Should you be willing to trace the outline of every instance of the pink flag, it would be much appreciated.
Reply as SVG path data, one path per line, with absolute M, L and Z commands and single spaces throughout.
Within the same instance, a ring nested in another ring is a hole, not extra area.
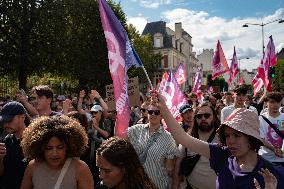
M 271 35 L 269 38 L 269 41 L 267 45 L 263 59 L 263 65 L 265 76 L 264 85 L 267 91 L 270 92 L 272 91 L 272 81 L 270 77 L 270 67 L 276 65 L 276 59 L 275 48 L 272 37 Z
M 128 95 L 128 80 L 127 71 L 133 64 L 137 67 L 141 66 L 142 64 L 137 54 L 132 46 L 127 34 L 120 22 L 117 18 L 114 13 L 105 0 L 99 0 L 99 8 L 101 20 L 107 44 L 108 52 L 109 63 L 109 67 L 111 75 L 113 81 L 115 101 L 116 103 L 117 118 L 116 122 L 115 135 L 122 137 L 126 135 L 129 122 L 130 118 L 130 111 Z
M 192 90 L 192 92 L 196 93 L 199 92 L 200 89 L 202 84 L 202 77 L 201 70 L 198 70 L 195 75 L 194 78 L 194 82 Z
M 185 68 L 183 64 L 179 64 L 178 68 L 175 73 L 175 77 L 179 85 L 183 84 L 186 80 L 186 73 Z
M 212 76 L 212 80 L 213 80 L 219 76 L 229 71 L 229 68 L 223 51 L 220 43 L 219 40 L 218 40 L 212 63 L 212 67 L 213 71 Z
M 167 106 L 170 110 L 173 116 L 177 119 L 179 119 L 179 108 L 183 105 L 187 103 L 187 101 L 183 93 L 180 89 L 178 84 L 172 72 L 168 73 L 170 74 L 163 74 L 166 76 L 162 79 L 159 90 L 165 99 Z M 167 78 L 167 80 L 166 81 L 163 79 Z M 164 83 L 163 85 L 161 84 Z
M 243 83 L 243 77 L 240 77 L 239 82 L 238 80 L 238 85 L 242 85 Z
M 263 64 L 262 58 L 256 74 L 252 81 L 253 86 L 254 90 L 254 95 L 261 89 L 264 84 L 265 80 L 265 74 Z
M 230 70 L 230 76 L 228 82 L 229 86 L 231 85 L 235 77 L 240 71 L 238 67 L 238 63 L 236 53 L 235 48 L 234 46 L 234 51 L 232 60 Z

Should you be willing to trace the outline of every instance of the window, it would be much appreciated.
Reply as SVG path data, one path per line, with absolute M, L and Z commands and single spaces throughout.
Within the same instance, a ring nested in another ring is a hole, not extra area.
M 154 39 L 154 47 L 159 48 L 161 47 L 161 39 L 156 37 Z
M 168 68 L 168 55 L 164 55 L 163 59 L 164 61 L 164 68 Z

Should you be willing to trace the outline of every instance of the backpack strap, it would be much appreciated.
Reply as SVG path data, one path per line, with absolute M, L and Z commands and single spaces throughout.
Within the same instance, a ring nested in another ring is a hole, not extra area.
M 272 124 L 271 121 L 267 118 L 265 116 L 261 115 L 262 118 L 269 124 L 271 128 L 273 128 L 276 133 L 283 139 L 284 139 L 284 134 L 278 129 L 276 125 Z

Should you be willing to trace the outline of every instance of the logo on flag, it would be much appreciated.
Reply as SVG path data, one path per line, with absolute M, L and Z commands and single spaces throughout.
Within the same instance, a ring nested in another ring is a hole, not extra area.
M 185 68 L 183 64 L 179 64 L 178 68 L 175 73 L 175 77 L 177 81 L 177 82 L 179 85 L 183 84 L 186 80 L 186 73 Z
M 240 71 L 238 67 L 238 63 L 236 53 L 235 48 L 234 46 L 234 51 L 232 60 L 230 70 L 229 69 L 230 73 L 230 76 L 228 82 L 229 85 L 231 85 L 233 80 L 234 80 L 235 77 Z
M 115 135 L 120 136 L 125 136 L 128 126 L 130 118 L 130 112 L 128 94 L 128 80 L 127 71 L 133 64 L 137 67 L 142 66 L 142 63 L 130 42 L 126 32 L 120 22 L 117 18 L 114 13 L 105 0 L 99 0 L 99 8 L 101 20 L 107 44 L 108 52 L 109 63 L 109 67 L 111 75 L 113 81 L 115 101 L 116 103 L 117 118 L 116 123 Z

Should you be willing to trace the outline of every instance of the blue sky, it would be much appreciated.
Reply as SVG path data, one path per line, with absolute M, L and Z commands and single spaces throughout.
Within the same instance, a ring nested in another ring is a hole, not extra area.
M 232 57 L 233 51 L 233 47 L 236 46 L 237 56 L 241 58 L 247 57 L 251 58 L 242 60 L 241 68 L 245 68 L 250 70 L 258 66 L 261 55 L 261 26 L 250 26 L 246 28 L 241 27 L 245 23 L 266 23 L 280 18 L 284 19 L 284 0 L 113 0 L 120 3 L 128 19 L 128 23 L 133 24 L 141 33 L 147 22 L 150 22 L 162 20 L 167 22 L 167 26 L 174 30 L 174 23 L 178 22 L 182 22 L 182 26 L 192 37 L 192 43 L 197 54 L 201 53 L 202 49 L 211 48 L 215 49 L 216 41 L 220 40 L 226 56 L 228 59 Z M 284 23 L 280 24 L 276 22 L 264 26 L 264 35 L 265 47 L 268 41 L 268 37 L 272 34 L 277 51 L 284 47 Z

